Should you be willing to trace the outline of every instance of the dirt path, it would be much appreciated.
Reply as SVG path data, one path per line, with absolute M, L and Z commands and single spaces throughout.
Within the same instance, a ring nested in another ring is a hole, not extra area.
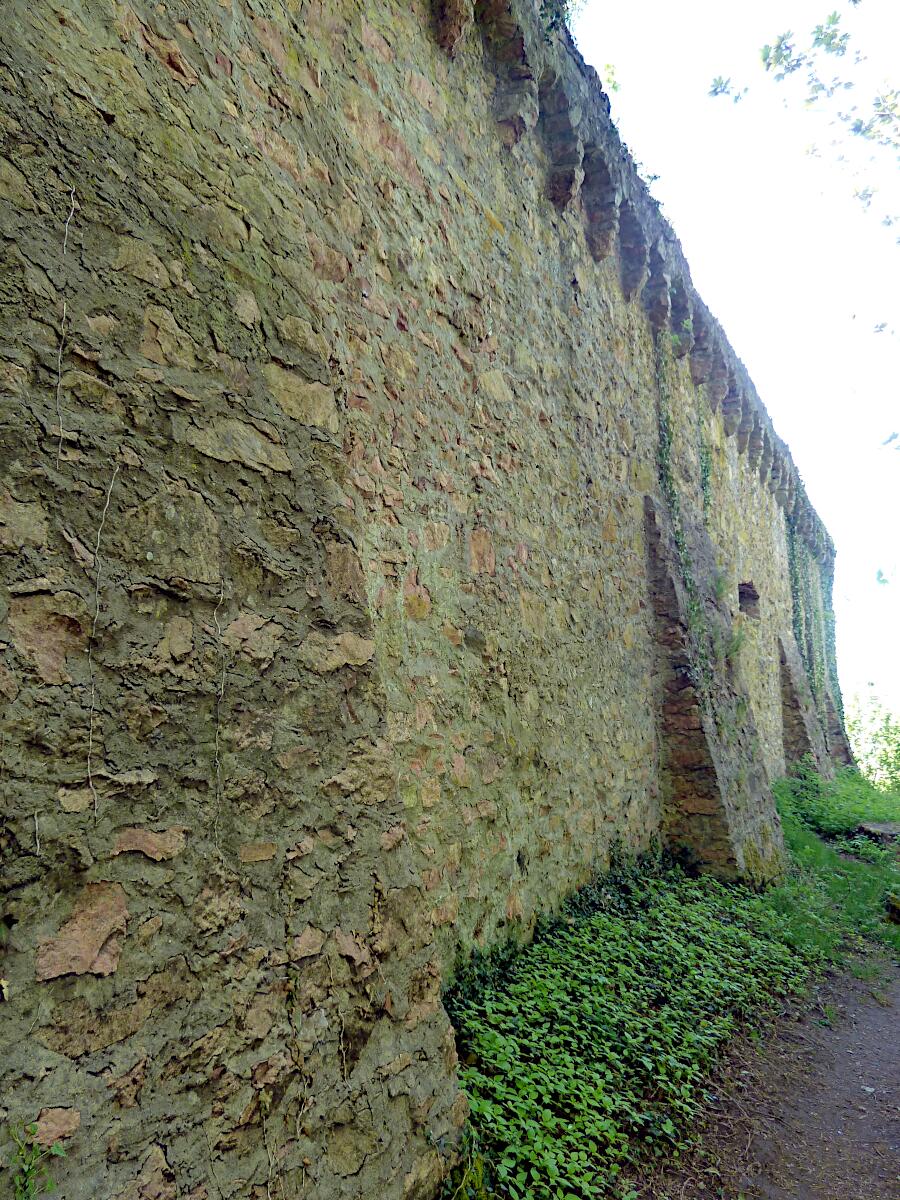
M 746 1046 L 736 1052 L 716 1085 L 716 1101 L 711 1104 L 701 1150 L 680 1169 L 646 1183 L 640 1194 L 651 1200 L 900 1200 L 900 967 L 884 963 L 877 978 L 861 982 L 848 973 L 828 979 L 818 990 L 813 1008 L 785 1015 L 766 1039 L 761 1054 Z

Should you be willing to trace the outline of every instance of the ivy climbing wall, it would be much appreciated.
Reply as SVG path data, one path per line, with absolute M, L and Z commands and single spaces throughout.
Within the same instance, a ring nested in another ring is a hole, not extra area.
M 794 754 L 845 755 L 830 613 L 832 546 L 744 368 L 694 289 L 680 249 L 621 146 L 596 77 L 530 0 L 91 2 L 52 7 L 10 0 L 0 34 L 0 568 L 2 861 L 0 1123 L 38 1122 L 38 1137 L 67 1145 L 56 1171 L 67 1197 L 433 1197 L 467 1117 L 440 988 L 472 948 L 519 936 L 604 864 L 616 843 L 638 851 L 660 837 L 720 876 L 771 879 L 781 868 L 781 839 L 767 784 Z

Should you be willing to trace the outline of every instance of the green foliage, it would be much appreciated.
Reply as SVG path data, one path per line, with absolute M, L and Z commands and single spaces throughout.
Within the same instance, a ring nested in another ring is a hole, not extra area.
M 875 864 L 889 864 L 896 861 L 896 852 L 891 846 L 878 842 L 863 834 L 857 834 L 851 837 L 843 836 L 834 839 L 834 846 L 842 853 L 851 855 L 864 861 Z
M 489 1189 L 489 1171 L 483 1155 L 480 1150 L 478 1138 L 470 1124 L 464 1132 L 461 1163 L 448 1182 L 442 1194 L 442 1200 L 491 1200 L 492 1193 Z
M 608 92 L 618 92 L 620 88 L 614 64 L 610 63 L 606 63 L 603 67 L 601 74 L 604 89 Z
M 844 962 L 847 950 L 869 950 L 874 943 L 881 943 L 900 955 L 900 928 L 884 919 L 886 897 L 900 888 L 900 871 L 890 862 L 870 863 L 846 858 L 815 834 L 809 824 L 799 816 L 793 781 L 780 781 L 774 788 L 782 821 L 785 840 L 793 865 L 785 882 L 767 894 L 767 902 L 783 916 L 792 941 L 808 956 L 835 963 Z M 875 820 L 877 815 L 864 811 L 862 819 Z
M 730 583 L 729 576 L 727 571 L 717 571 L 714 576 L 713 583 L 713 592 L 716 599 L 719 603 L 723 603 L 728 595 L 730 590 Z
M 792 605 L 792 624 L 796 642 L 802 657 L 806 643 L 805 634 L 805 625 L 802 592 L 800 578 L 799 552 L 802 552 L 802 544 L 798 536 L 793 520 L 789 518 L 786 526 L 789 576 Z
M 56 1191 L 56 1184 L 49 1172 L 48 1159 L 65 1157 L 65 1148 L 58 1142 L 46 1147 L 35 1141 L 38 1130 L 37 1124 L 22 1125 L 9 1125 L 9 1133 L 13 1147 L 7 1152 L 5 1163 L 12 1171 L 13 1195 L 16 1200 L 27 1200 Z
M 540 9 L 540 17 L 547 37 L 560 30 L 570 27 L 585 0 L 541 0 Z
M 867 56 L 851 49 L 851 34 L 842 26 L 843 14 L 835 9 L 804 38 L 798 39 L 792 30 L 785 31 L 760 49 L 763 69 L 778 83 L 788 88 L 799 87 L 797 100 L 807 109 L 827 114 L 836 134 L 830 145 L 838 162 L 851 168 L 855 159 L 864 171 L 882 155 L 891 165 L 900 159 L 900 90 L 886 83 L 876 86 L 867 83 L 865 73 L 859 70 Z M 717 76 L 710 85 L 709 96 L 730 97 L 736 102 L 747 96 L 749 88 L 737 88 L 729 77 Z M 857 186 L 853 192 L 866 209 L 870 208 L 876 189 L 871 186 Z M 889 227 L 898 224 L 900 213 L 887 211 L 882 214 L 882 223 Z M 850 6 L 856 6 L 861 0 L 849 0 Z
M 793 520 L 787 522 L 788 565 L 791 590 L 793 629 L 802 660 L 821 721 L 827 725 L 826 700 L 826 680 L 830 680 L 834 704 L 840 709 L 840 688 L 837 680 L 836 657 L 834 646 L 834 618 L 831 606 L 831 578 L 829 569 L 816 562 L 794 527 Z
M 877 787 L 900 794 L 900 720 L 875 697 L 871 696 L 864 703 L 857 698 L 851 703 L 847 716 L 847 728 L 857 761 L 863 774 Z
M 703 1096 L 703 1075 L 740 1020 L 764 1009 L 774 997 L 801 987 L 808 971 L 804 958 L 789 946 L 783 918 L 745 888 L 728 888 L 708 878 L 690 879 L 677 867 L 649 864 L 622 870 L 578 894 L 559 920 L 479 989 L 463 976 L 445 1000 L 460 1041 L 461 1081 L 470 1100 L 473 1124 L 482 1152 L 478 1180 L 482 1191 L 459 1192 L 459 1176 L 448 1183 L 445 1197 L 489 1195 L 517 1200 L 573 1200 L 610 1194 L 623 1170 L 648 1155 L 670 1154 L 684 1145 Z
M 703 439 L 702 433 L 699 448 L 700 476 L 701 491 L 703 504 L 704 520 L 708 519 L 711 501 L 712 453 L 708 443 Z
M 877 788 L 854 768 L 845 768 L 837 772 L 833 780 L 822 780 L 808 760 L 796 765 L 790 778 L 778 784 L 776 792 L 782 804 L 789 806 L 796 816 L 815 832 L 828 837 L 855 833 L 861 824 L 868 822 L 900 822 L 900 795 Z
M 732 630 L 727 644 L 725 648 L 725 657 L 728 662 L 733 662 L 738 656 L 746 640 L 746 626 L 742 623 L 735 626 Z
M 734 103 L 738 103 L 748 94 L 748 87 L 736 88 L 733 83 L 730 77 L 716 76 L 711 83 L 709 90 L 708 95 L 712 97 L 725 96 L 730 97 Z
M 824 651 L 831 696 L 839 715 L 843 720 L 844 714 L 843 698 L 837 669 L 836 636 L 835 614 L 833 607 L 833 568 L 822 563 L 820 569 L 824 614 Z
M 680 350 L 686 352 L 692 343 L 693 331 L 693 323 L 692 318 L 688 316 L 683 319 L 679 327 L 668 330 L 660 330 L 657 336 L 666 341 L 673 354 L 678 354 Z M 653 176 L 652 181 L 656 180 L 660 176 Z
M 755 1020 L 781 995 L 802 990 L 815 970 L 845 962 L 848 951 L 867 954 L 876 940 L 900 953 L 900 929 L 884 920 L 885 897 L 900 884 L 897 867 L 878 854 L 873 862 L 849 860 L 815 834 L 806 816 L 834 792 L 833 812 L 852 803 L 855 822 L 884 816 L 876 790 L 842 775 L 834 786 L 807 768 L 774 788 L 792 864 L 783 882 L 762 894 L 690 875 L 660 858 L 620 864 L 572 897 L 560 917 L 545 923 L 525 950 L 512 946 L 476 958 L 459 974 L 444 1002 L 457 1031 L 461 1079 L 473 1113 L 462 1163 L 446 1182 L 442 1200 L 582 1200 L 629 1195 L 622 1180 L 652 1157 L 679 1154 L 690 1142 L 692 1124 L 705 1097 L 704 1078 L 720 1049 L 740 1024 Z M 852 964 L 862 978 L 873 969 L 857 955 Z
M 695 390 L 696 404 L 697 449 L 704 523 L 708 527 L 712 498 L 713 456 L 707 432 L 707 425 L 709 406 L 705 383 L 701 383 Z M 693 336 L 692 324 L 689 318 L 684 322 L 686 336 Z M 718 574 L 714 583 L 718 587 Z

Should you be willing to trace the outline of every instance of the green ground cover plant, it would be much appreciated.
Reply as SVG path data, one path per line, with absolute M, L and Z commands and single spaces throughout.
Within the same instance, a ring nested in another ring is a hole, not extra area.
M 444 1000 L 457 1032 L 461 1083 L 470 1101 L 471 1119 L 463 1163 L 445 1183 L 444 1200 L 582 1200 L 631 1196 L 627 1176 L 650 1159 L 679 1154 L 690 1144 L 692 1124 L 705 1100 L 705 1080 L 720 1051 L 739 1028 L 753 1027 L 783 996 L 802 993 L 817 971 L 879 942 L 900 954 L 900 928 L 885 921 L 884 897 L 899 881 L 894 863 L 851 860 L 823 841 L 800 814 L 799 793 L 813 786 L 807 775 L 778 786 L 776 792 L 792 864 L 783 882 L 763 894 L 689 874 L 661 857 L 620 865 L 572 898 L 561 915 L 538 930 L 532 944 L 477 957 L 461 972 Z
M 845 768 L 838 771 L 832 781 L 820 777 L 810 762 L 804 761 L 795 765 L 790 777 L 776 784 L 776 795 L 781 805 L 788 805 L 798 818 L 819 834 L 828 837 L 855 833 L 861 824 L 869 822 L 900 822 L 900 793 L 877 787 L 854 768 Z
M 457 1178 L 447 1196 L 495 1196 L 521 1200 L 577 1200 L 617 1194 L 617 1176 L 644 1156 L 677 1152 L 703 1098 L 703 1076 L 739 1023 L 768 1008 L 774 997 L 799 990 L 808 976 L 808 962 L 788 943 L 781 915 L 745 888 L 728 888 L 708 878 L 691 879 L 676 866 L 644 863 L 620 871 L 579 894 L 563 916 L 511 961 L 500 958 L 494 976 L 482 960 L 471 977 L 463 975 L 446 1000 L 461 1046 L 461 1081 L 470 1100 L 473 1129 L 480 1152 L 477 1190 Z
M 848 950 L 863 950 L 881 944 L 900 956 L 900 927 L 885 920 L 887 895 L 900 893 L 900 865 L 893 850 L 864 839 L 871 850 L 849 858 L 847 852 L 854 840 L 841 835 L 830 842 L 817 835 L 817 830 L 830 835 L 857 828 L 865 822 L 897 820 L 897 799 L 880 791 L 859 775 L 854 780 L 849 772 L 841 772 L 834 781 L 823 780 L 805 764 L 799 765 L 792 777 L 778 782 L 774 790 L 792 866 L 784 883 L 765 894 L 767 903 L 782 914 L 789 937 L 809 955 L 834 963 L 843 961 Z
M 38 1126 L 34 1123 L 25 1126 L 11 1125 L 8 1129 L 11 1147 L 6 1156 L 5 1165 L 9 1167 L 12 1173 L 11 1179 L 15 1200 L 30 1200 L 54 1192 L 57 1186 L 49 1170 L 50 1159 L 66 1157 L 64 1148 L 58 1141 L 47 1147 L 38 1142 Z
M 897 852 L 892 846 L 879 842 L 862 834 L 835 838 L 833 843 L 836 849 L 845 854 L 851 855 L 864 861 L 875 864 L 884 863 L 890 863 L 895 860 Z

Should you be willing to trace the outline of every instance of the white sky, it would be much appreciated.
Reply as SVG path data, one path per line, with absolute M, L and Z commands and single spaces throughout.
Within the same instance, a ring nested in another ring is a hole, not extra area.
M 643 172 L 661 177 L 651 187 L 683 244 L 696 287 L 744 361 L 780 435 L 787 441 L 814 505 L 834 538 L 837 550 L 835 598 L 839 667 L 845 698 L 869 688 L 900 713 L 900 451 L 880 445 L 900 424 L 900 228 L 887 229 L 853 197 L 854 183 L 828 149 L 829 127 L 802 106 L 801 96 L 764 75 L 758 49 L 790 28 L 805 45 L 807 34 L 837 6 L 835 0 L 759 0 L 747 5 L 723 4 L 721 0 L 627 0 L 620 4 L 587 0 L 574 28 L 582 54 L 605 78 L 604 65 L 612 64 L 620 89 L 611 95 L 612 115 Z M 855 34 L 852 45 L 868 56 L 865 79 L 900 82 L 900 4 L 895 0 L 866 0 L 856 9 L 842 2 L 843 26 Z M 711 80 L 720 74 L 751 90 L 740 104 L 707 95 Z M 885 203 L 900 211 L 900 179 L 893 165 L 870 177 L 882 184 Z M 813 141 L 823 149 L 818 159 L 806 154 Z M 879 568 L 890 582 L 877 583 Z

